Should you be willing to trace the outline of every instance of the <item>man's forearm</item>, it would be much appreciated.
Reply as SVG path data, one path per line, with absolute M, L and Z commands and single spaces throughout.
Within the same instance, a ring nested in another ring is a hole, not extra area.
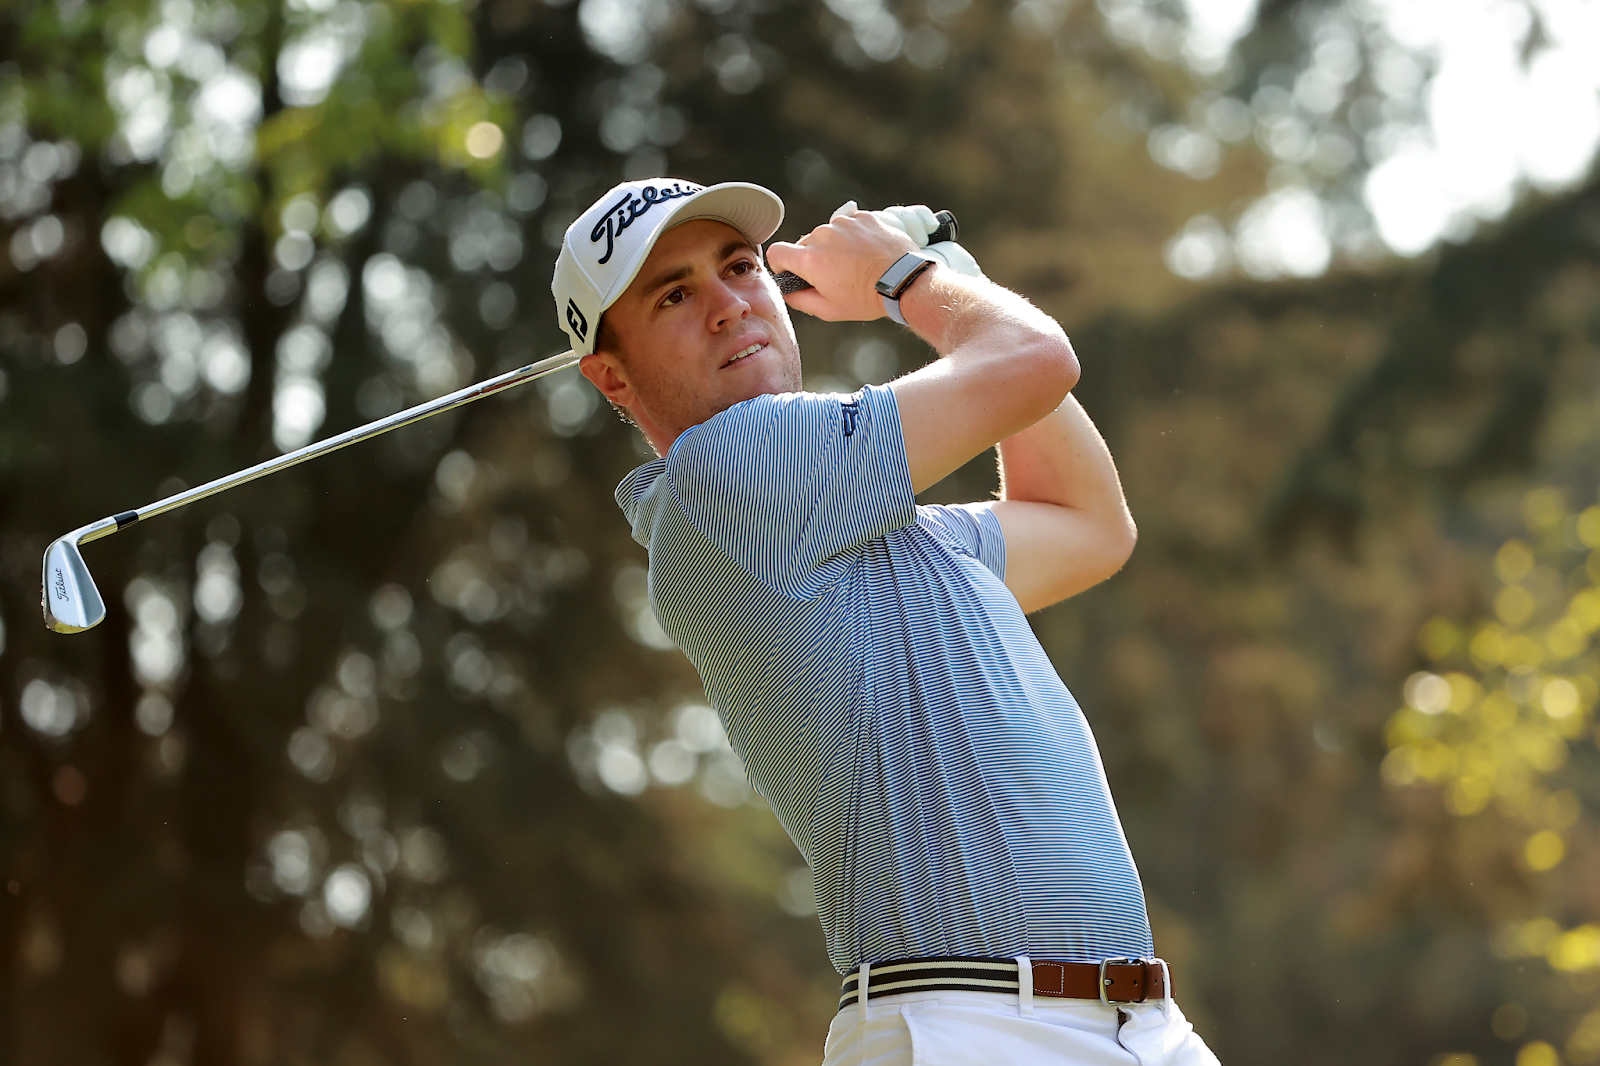
M 1115 523 L 1128 513 L 1113 459 L 1101 435 L 1075 397 L 1069 395 L 1054 411 L 1030 427 L 999 443 L 1001 499 L 1046 503 L 1105 516 Z
M 948 474 L 979 451 L 1036 424 L 1060 404 L 1078 378 L 1078 364 L 1068 341 L 1055 321 L 1020 296 L 988 282 L 936 268 L 925 275 L 900 302 L 907 324 L 942 357 L 893 384 L 901 407 L 914 484 L 919 491 Z
M 965 277 L 945 271 L 931 271 L 927 282 L 910 293 L 902 305 L 910 326 L 951 364 L 973 364 L 994 375 L 996 386 L 1020 388 L 1055 406 L 1033 423 L 998 442 L 1002 500 L 1043 503 L 1069 509 L 1103 525 L 1111 535 L 1133 527 L 1113 461 L 1104 440 L 1075 397 L 1050 390 L 1073 386 L 1079 367 L 1057 322 L 1019 295 L 984 280 Z M 1064 381 L 1050 380 L 1048 384 L 1025 375 L 1014 382 L 999 369 L 1012 361 L 1026 368 L 1018 355 L 1019 348 L 1058 341 L 1071 361 L 1071 376 Z
M 1077 368 L 1068 341 L 1057 323 L 1024 297 L 983 278 L 968 277 L 937 266 L 919 277 L 899 302 L 909 327 L 943 357 L 959 359 L 1005 359 L 1023 349 L 1043 343 L 1063 352 L 1072 364 L 1072 378 L 1075 382 Z
M 1006 538 L 1008 562 L 1005 581 L 1025 610 L 1032 611 L 1079 593 L 1113 575 L 1130 556 L 1137 533 L 1122 492 L 1114 463 L 1102 438 L 1076 399 L 1069 396 L 1056 410 L 1032 426 L 1000 442 L 1001 500 L 993 506 Z

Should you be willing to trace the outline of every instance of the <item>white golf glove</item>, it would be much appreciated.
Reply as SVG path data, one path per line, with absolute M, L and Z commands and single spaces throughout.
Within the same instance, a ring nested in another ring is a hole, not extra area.
M 885 223 L 904 232 L 914 240 L 919 247 L 944 265 L 959 273 L 977 277 L 985 277 L 975 258 L 963 247 L 952 240 L 928 244 L 928 238 L 939 224 L 933 211 L 925 205 L 891 206 L 872 213 Z M 853 200 L 843 205 L 833 213 L 833 217 L 851 214 L 858 210 L 857 202 Z

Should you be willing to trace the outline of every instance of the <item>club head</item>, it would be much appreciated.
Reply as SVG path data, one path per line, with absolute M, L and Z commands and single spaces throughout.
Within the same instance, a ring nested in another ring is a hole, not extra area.
M 53 541 L 45 554 L 43 564 L 42 605 L 45 624 L 51 630 L 61 633 L 77 633 L 92 628 L 104 619 L 107 610 L 84 561 L 75 534 Z

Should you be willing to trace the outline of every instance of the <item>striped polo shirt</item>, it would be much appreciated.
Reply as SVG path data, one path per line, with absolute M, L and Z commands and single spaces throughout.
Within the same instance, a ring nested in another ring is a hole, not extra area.
M 768 801 L 809 865 L 830 959 L 841 974 L 868 962 L 917 956 L 1016 956 L 1079 961 L 1153 954 L 1143 894 L 1089 726 L 1004 584 L 1005 541 L 990 505 L 918 506 L 914 498 L 896 402 L 889 387 L 869 387 L 852 396 L 801 393 L 763 396 L 740 403 L 681 435 L 667 454 L 631 472 L 615 493 L 637 540 L 649 549 L 649 592 L 662 627 L 693 662 L 755 789 Z

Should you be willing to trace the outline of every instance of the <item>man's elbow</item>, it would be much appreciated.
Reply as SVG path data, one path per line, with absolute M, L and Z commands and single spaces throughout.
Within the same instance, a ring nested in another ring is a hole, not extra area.
M 1137 527 L 1130 513 L 1124 510 L 1120 520 L 1111 536 L 1113 552 L 1116 563 L 1113 573 L 1122 568 L 1131 557 L 1138 539 Z
M 1098 539 L 1100 549 L 1096 554 L 1101 561 L 1100 572 L 1096 576 L 1096 584 L 1113 576 L 1121 570 L 1130 559 L 1136 545 L 1138 534 L 1137 528 L 1130 514 L 1124 508 L 1120 515 L 1112 517 L 1103 528 Z
M 1038 332 L 1021 345 L 1020 358 L 1014 357 L 1014 365 L 1022 369 L 1026 377 L 1026 395 L 1033 397 L 1039 410 L 1034 421 L 1056 410 L 1079 380 L 1080 366 L 1069 340 L 1058 330 L 1053 332 Z
M 1056 406 L 1060 403 L 1077 383 L 1082 372 L 1074 350 L 1067 336 L 1058 329 L 1041 335 L 1035 345 L 1034 359 L 1037 363 L 1044 390 L 1057 397 Z

